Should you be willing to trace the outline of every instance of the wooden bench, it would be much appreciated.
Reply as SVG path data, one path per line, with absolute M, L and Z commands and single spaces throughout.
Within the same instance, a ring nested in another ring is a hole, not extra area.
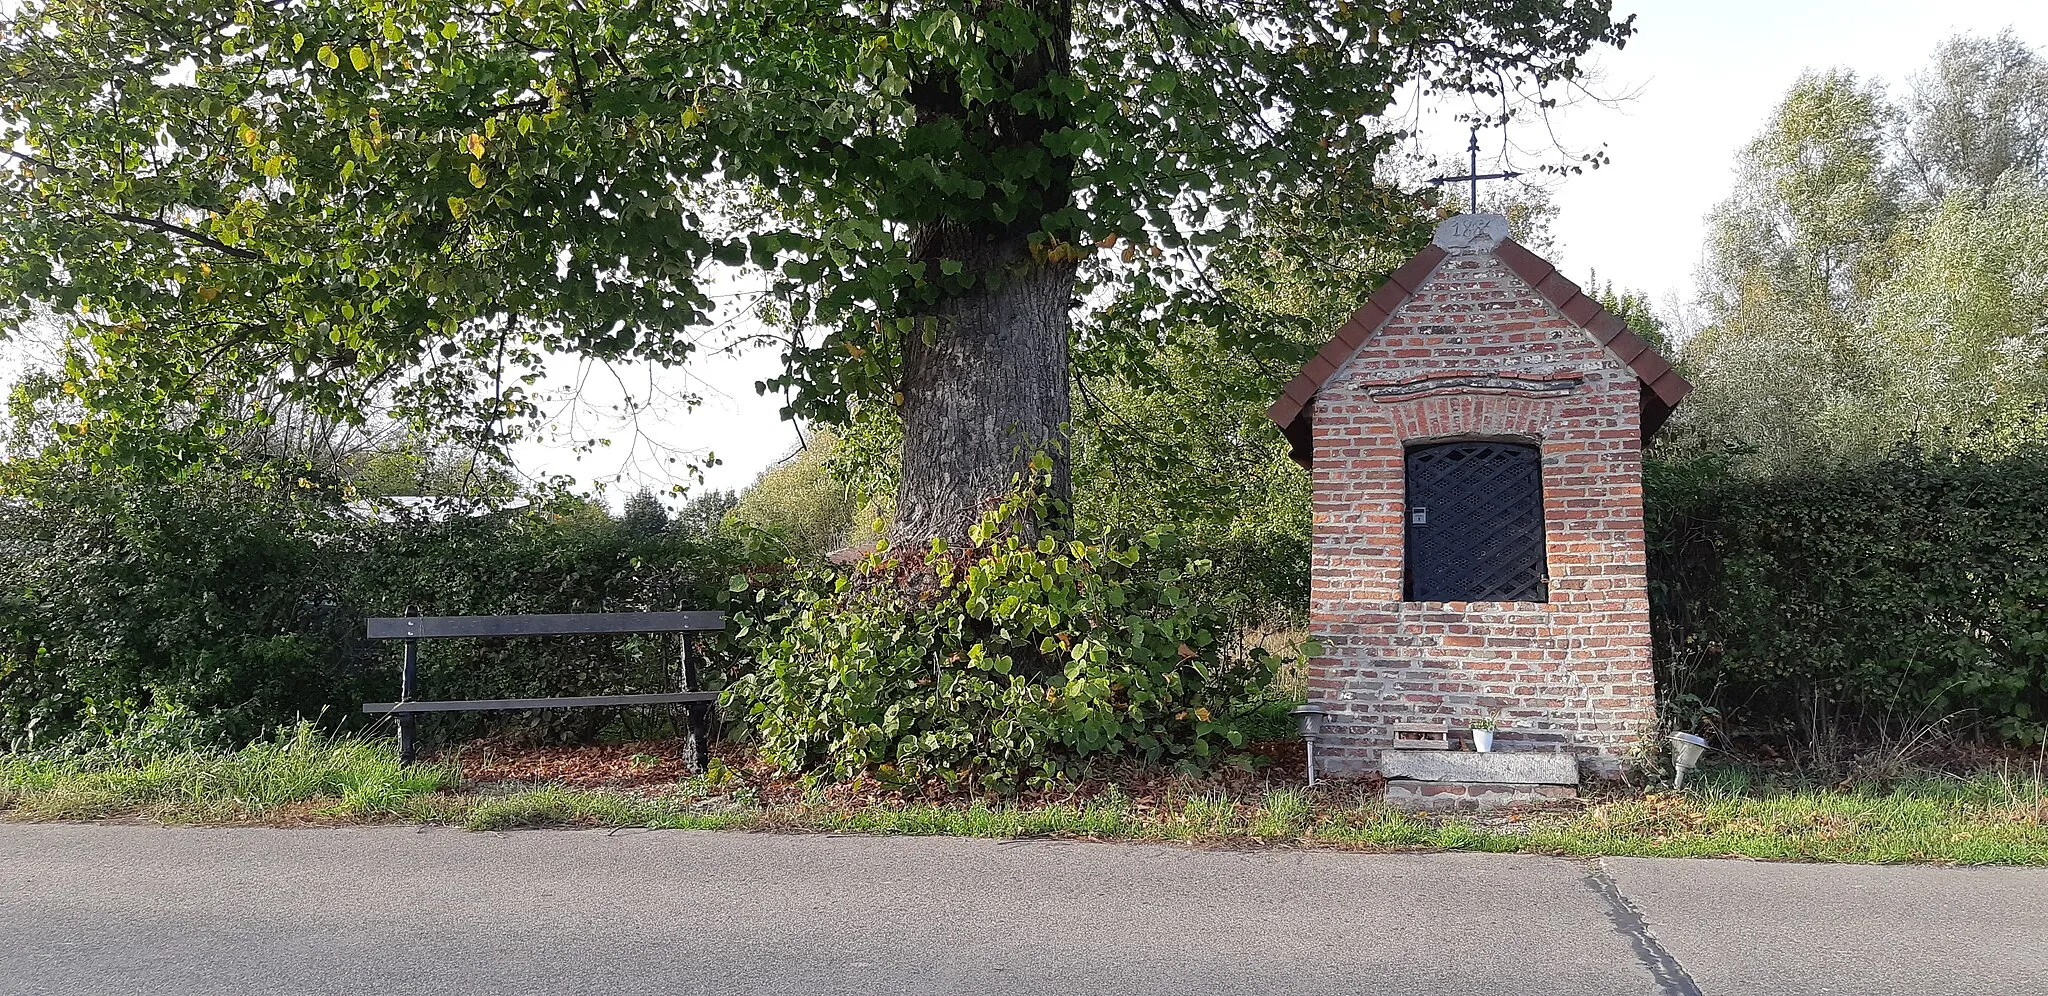
M 679 705 L 687 710 L 698 771 L 708 770 L 712 719 L 718 692 L 695 690 L 699 679 L 684 638 L 676 692 L 538 698 L 417 701 L 418 644 L 421 639 L 618 634 L 718 632 L 724 629 L 724 613 L 711 610 L 631 613 L 582 613 L 482 616 L 408 616 L 372 618 L 367 621 L 367 635 L 371 640 L 403 640 L 400 701 L 364 704 L 363 713 L 397 716 L 402 763 L 411 764 L 417 759 L 416 716 L 421 713 L 629 706 Z

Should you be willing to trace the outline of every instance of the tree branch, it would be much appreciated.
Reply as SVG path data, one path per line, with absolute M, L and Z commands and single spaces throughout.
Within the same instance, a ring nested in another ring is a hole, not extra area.
M 178 236 L 235 257 L 254 261 L 265 259 L 259 252 L 230 245 L 192 229 L 153 218 L 115 211 L 100 211 L 102 215 L 113 220 L 146 228 L 167 234 Z
M 4 147 L 0 147 L 0 153 L 26 164 L 60 172 L 67 173 L 71 171 L 55 163 L 29 155 Z

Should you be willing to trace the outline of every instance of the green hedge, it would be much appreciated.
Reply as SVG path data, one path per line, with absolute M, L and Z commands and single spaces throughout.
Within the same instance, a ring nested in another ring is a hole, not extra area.
M 0 503 L 0 747 L 53 744 L 167 746 L 196 741 L 240 745 L 305 716 L 335 727 L 358 724 L 360 703 L 396 696 L 396 648 L 362 639 L 364 616 L 401 614 L 411 604 L 429 615 L 718 607 L 733 573 L 761 555 L 732 540 L 620 521 L 582 502 L 448 521 L 375 522 L 289 482 L 265 484 L 222 473 L 149 484 L 92 474 L 42 482 L 29 494 Z M 659 689 L 677 655 L 674 637 L 434 641 L 423 655 L 422 693 L 427 697 L 514 697 Z M 580 711 L 493 717 L 490 728 L 554 738 L 586 737 L 615 715 Z M 476 732 L 484 719 L 448 716 L 426 725 L 443 737 Z
M 1952 715 L 1999 741 L 2038 744 L 2048 719 L 2048 447 L 2034 447 L 2001 459 L 1905 452 L 1877 463 L 1750 480 L 1732 474 L 1724 454 L 1650 460 L 1646 482 L 1646 508 L 1661 689 L 1677 719 L 1752 730 L 1831 728 L 1871 736 L 1891 734 Z
M 359 702 L 393 694 L 394 650 L 362 641 L 361 619 L 417 605 L 428 614 L 611 610 L 723 605 L 731 577 L 778 557 L 739 538 L 617 520 L 581 503 L 439 523 L 371 523 L 300 487 L 222 475 L 144 484 L 83 473 L 0 502 L 0 745 L 188 740 L 240 744 L 304 716 L 337 726 L 358 722 Z M 1992 739 L 2038 744 L 2048 723 L 2048 446 L 1998 459 L 1907 453 L 1879 463 L 1754 480 L 1731 473 L 1724 455 L 1654 456 L 1645 483 L 1660 688 L 1675 720 L 1756 732 L 1810 730 L 1816 722 L 1863 734 L 1893 732 L 1954 713 Z M 425 661 L 423 692 L 436 698 L 592 693 L 655 687 L 674 658 L 673 640 L 559 639 L 433 643 Z M 1247 609 L 1216 593 L 1245 588 L 1245 565 L 1218 556 L 1213 571 L 1179 583 L 1203 612 L 1233 619 Z M 590 736 L 608 713 L 491 717 L 491 728 L 556 739 Z M 428 725 L 445 737 L 479 732 L 485 720 L 448 718 Z M 705 647 L 726 662 L 740 659 L 737 648 Z

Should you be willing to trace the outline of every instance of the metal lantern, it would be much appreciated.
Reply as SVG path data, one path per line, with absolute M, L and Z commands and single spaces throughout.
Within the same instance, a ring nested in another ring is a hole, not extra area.
M 1307 785 L 1313 787 L 1316 783 L 1316 768 L 1314 754 L 1314 748 L 1321 734 L 1324 722 L 1329 713 L 1312 705 L 1306 704 L 1295 709 L 1291 713 L 1297 720 L 1301 737 L 1304 742 L 1306 751 Z
M 1697 765 L 1703 755 L 1707 742 L 1701 737 L 1688 733 L 1680 732 L 1672 734 L 1671 739 L 1674 750 L 1675 777 L 1673 786 L 1674 790 L 1682 789 L 1688 773 Z

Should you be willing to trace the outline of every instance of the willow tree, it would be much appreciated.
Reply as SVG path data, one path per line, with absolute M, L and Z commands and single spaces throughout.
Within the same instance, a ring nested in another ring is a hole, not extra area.
M 1377 120 L 1398 93 L 1455 92 L 1502 100 L 1571 82 L 1591 49 L 1629 37 L 1605 0 L 1236 0 L 1232 2 L 1025 0 L 27 0 L 0 37 L 0 136 L 15 158 L 0 248 L 5 300 L 46 304 L 74 317 L 84 338 L 71 377 L 97 417 L 75 430 L 118 455 L 150 425 L 152 446 L 237 409 L 240 385 L 280 384 L 295 402 L 348 413 L 372 395 L 398 399 L 423 416 L 488 431 L 532 410 L 520 384 L 547 352 L 684 363 L 718 313 L 714 294 L 742 270 L 765 275 L 790 338 L 785 374 L 763 387 L 787 391 L 793 414 L 835 421 L 856 405 L 896 405 L 905 428 L 897 530 L 910 537 L 957 535 L 1036 451 L 1058 453 L 1068 410 L 1069 315 L 1091 281 L 1151 286 L 1163 301 L 1198 292 L 1201 247 L 1232 236 L 1251 209 L 1308 179 L 1355 178 L 1360 195 L 1339 206 L 1362 231 L 1395 212 L 1370 184 L 1372 164 L 1393 137 Z

